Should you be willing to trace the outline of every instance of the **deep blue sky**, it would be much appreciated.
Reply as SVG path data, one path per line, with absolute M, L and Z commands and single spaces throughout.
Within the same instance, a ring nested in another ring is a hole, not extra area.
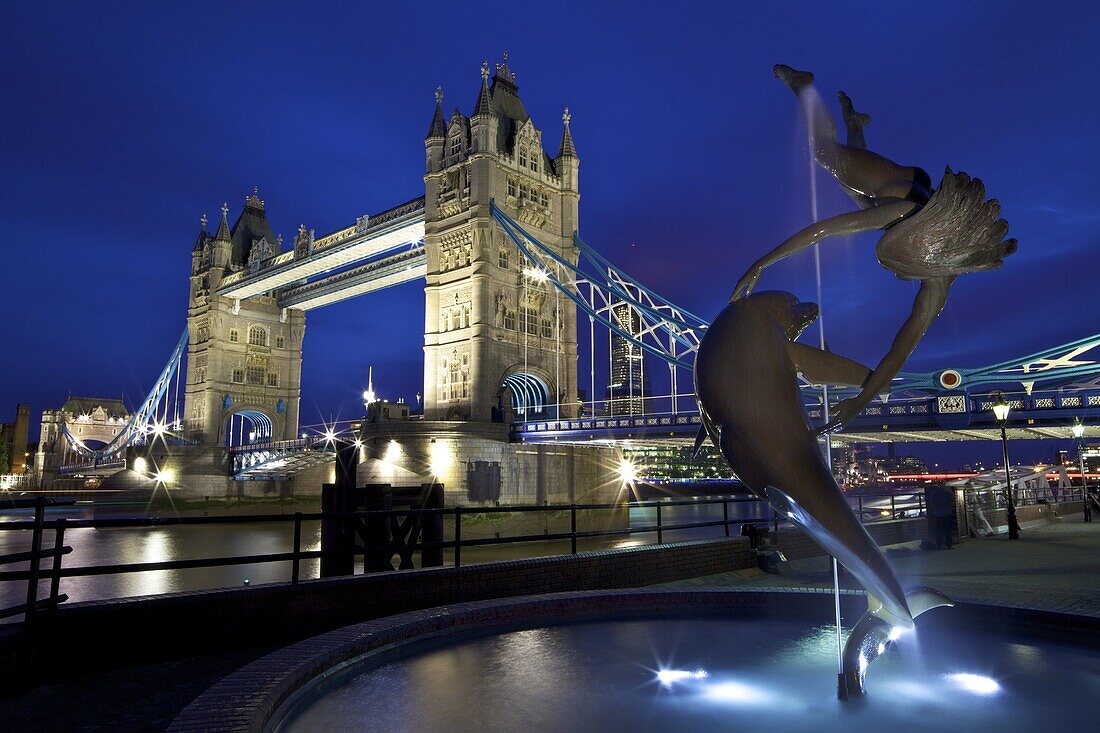
M 202 213 L 215 218 L 224 199 L 236 215 L 246 193 L 259 184 L 274 229 L 290 239 L 303 221 L 322 235 L 422 192 L 423 146 L 437 83 L 445 86 L 445 107 L 471 111 L 479 83 L 479 64 L 508 48 L 526 106 L 556 150 L 562 106 L 569 105 L 581 164 L 581 235 L 656 290 L 704 316 L 716 313 L 749 262 L 810 220 L 806 150 L 794 99 L 770 73 L 776 61 L 814 70 L 827 102 L 842 88 L 874 119 L 867 132 L 870 146 L 901 162 L 922 165 L 937 179 L 945 163 L 983 178 L 1021 245 L 1002 271 L 961 277 L 946 309 L 908 365 L 914 370 L 983 365 L 1093 333 L 1099 324 L 1089 278 L 1100 269 L 1100 210 L 1094 180 L 1100 167 L 1100 94 L 1093 73 L 1100 42 L 1100 13 L 1087 3 L 696 3 L 440 3 L 8 3 L 0 5 L 0 219 L 4 233 L 4 317 L 0 321 L 0 419 L 10 419 L 16 402 L 29 402 L 34 412 L 61 404 L 67 393 L 135 398 L 145 393 L 184 325 L 190 252 Z M 309 314 L 304 372 L 303 421 L 353 412 L 371 363 L 382 394 L 411 399 L 421 386 L 423 293 L 415 284 Z M 858 238 L 824 248 L 825 312 L 832 349 L 873 363 L 882 353 L 910 306 L 915 286 L 896 280 L 875 263 L 872 238 Z M 813 298 L 812 258 L 807 254 L 769 270 L 761 284 Z M 822 216 L 850 208 L 847 200 L 820 176 Z

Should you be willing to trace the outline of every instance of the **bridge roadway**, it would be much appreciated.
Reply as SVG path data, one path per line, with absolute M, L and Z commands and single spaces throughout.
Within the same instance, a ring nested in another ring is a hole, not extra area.
M 939 442 L 1001 439 L 1000 428 L 992 412 L 992 399 L 987 395 L 956 394 L 891 400 L 885 403 L 877 401 L 862 412 L 845 430 L 832 434 L 833 441 L 840 443 L 882 442 Z M 691 409 L 672 413 L 580 417 L 566 420 L 545 419 L 514 422 L 510 434 L 511 441 L 521 443 L 573 443 L 624 442 L 665 445 L 693 443 L 700 426 L 700 419 L 692 395 L 685 395 L 676 402 L 692 405 Z M 1079 419 L 1085 423 L 1085 437 L 1100 438 L 1100 388 L 1069 393 L 1054 391 L 1009 396 L 1007 400 L 1011 408 L 1006 427 L 1008 438 L 1013 440 L 1066 439 L 1071 438 L 1070 427 Z M 822 423 L 822 410 L 819 404 L 807 407 L 813 424 Z
M 280 306 L 307 310 L 405 282 L 425 277 L 426 265 L 422 242 L 424 235 L 424 200 L 422 196 L 373 216 L 361 218 L 357 224 L 315 240 L 311 252 L 303 257 L 297 257 L 294 250 L 284 252 L 245 270 L 230 274 L 222 280 L 217 290 L 218 295 L 240 300 L 292 285 L 281 295 Z M 301 282 L 333 270 L 363 263 L 402 247 L 411 247 L 408 251 L 396 253 L 362 266 L 308 283 Z
M 1000 427 L 993 416 L 990 396 L 956 394 L 899 399 L 871 404 L 845 430 L 832 434 L 833 443 L 896 442 L 944 442 L 1000 439 Z M 614 416 L 597 415 L 558 420 L 550 418 L 512 422 L 509 438 L 512 443 L 625 444 L 633 446 L 669 446 L 693 444 L 701 424 L 691 395 L 684 395 L 676 402 L 693 405 L 692 409 L 672 412 Z M 1079 419 L 1085 424 L 1085 438 L 1100 438 L 1100 388 L 1070 392 L 1048 391 L 1008 396 L 1011 412 L 1005 429 L 1010 440 L 1069 439 L 1071 426 Z M 268 479 L 284 477 L 318 462 L 332 460 L 334 449 L 332 441 L 319 434 L 304 439 L 235 447 L 231 449 L 231 472 L 237 479 Z M 820 424 L 822 417 L 820 405 L 807 406 L 811 421 Z

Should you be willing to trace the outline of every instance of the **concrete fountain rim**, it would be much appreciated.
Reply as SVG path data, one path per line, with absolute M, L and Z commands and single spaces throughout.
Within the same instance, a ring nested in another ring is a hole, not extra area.
M 831 619 L 833 604 L 830 588 L 765 588 L 665 590 L 630 589 L 565 592 L 468 602 L 408 612 L 354 624 L 299 641 L 270 653 L 227 675 L 193 700 L 170 724 L 168 732 L 258 733 L 275 730 L 309 694 L 342 674 L 358 671 L 368 658 L 378 665 L 405 655 L 412 646 L 443 638 L 459 639 L 488 634 L 577 622 L 699 614 L 738 618 Z M 1100 649 L 1100 618 L 1018 607 L 959 602 L 949 613 L 989 626 L 1004 625 L 1042 635 L 1059 635 Z M 864 592 L 845 589 L 841 591 L 845 616 L 856 618 L 866 607 Z

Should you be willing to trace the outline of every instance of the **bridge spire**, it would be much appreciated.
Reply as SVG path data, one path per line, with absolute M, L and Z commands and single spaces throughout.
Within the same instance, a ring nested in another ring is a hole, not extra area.
M 207 231 L 207 217 L 204 212 L 200 220 L 200 232 L 197 237 L 195 246 L 192 252 L 201 252 L 203 248 L 210 236 Z
M 557 155 L 558 159 L 569 157 L 574 159 L 578 158 L 571 134 L 570 127 L 571 114 L 567 106 L 564 110 L 562 117 L 564 127 L 563 134 Z
M 491 93 L 488 84 L 490 70 L 488 62 L 484 61 L 481 67 L 482 84 L 472 117 L 490 116 L 493 113 L 490 105 L 491 97 Z
M 231 241 L 227 220 L 228 212 L 228 206 L 224 201 L 221 209 L 222 213 L 221 221 L 215 238 L 216 241 L 227 242 Z
M 446 138 L 446 130 L 443 115 L 442 107 L 443 93 L 442 86 L 438 86 L 435 93 L 436 105 L 430 128 L 428 133 L 425 139 L 440 138 Z

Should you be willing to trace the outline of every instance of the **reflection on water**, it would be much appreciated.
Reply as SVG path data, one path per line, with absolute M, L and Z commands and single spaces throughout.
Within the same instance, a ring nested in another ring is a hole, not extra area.
M 731 731 L 880 731 L 926 733 L 933 730 L 1079 730 L 1100 690 L 1100 664 L 1094 650 L 1017 638 L 1011 643 L 990 634 L 933 627 L 921 631 L 922 664 L 914 664 L 914 655 L 893 649 L 877 661 L 868 676 L 868 697 L 846 703 L 836 700 L 835 637 L 832 629 L 772 620 L 665 619 L 578 624 L 501 634 L 421 652 L 366 672 L 310 704 L 282 730 L 292 733 L 321 730 L 446 731 Z M 1028 647 L 1024 656 L 1014 647 Z
M 293 522 L 198 525 L 174 525 L 138 528 L 68 529 L 64 540 L 74 551 L 63 559 L 65 568 L 291 552 L 293 548 Z M 69 602 L 149 595 L 256 584 L 288 581 L 292 575 L 290 561 L 255 564 L 62 578 L 60 591 L 69 595 Z M 462 547 L 462 564 L 570 553 L 570 540 Z M 661 507 L 662 525 L 721 520 L 724 513 L 720 504 Z M 656 532 L 578 539 L 578 551 L 656 544 Z M 663 542 L 719 537 L 725 534 L 721 526 L 664 531 Z M 31 549 L 30 531 L 0 531 L 0 555 Z M 770 510 L 760 503 L 729 502 L 729 519 L 740 520 L 770 517 Z M 25 582 L 5 582 L 0 584 L 0 608 L 25 600 Z M 630 527 L 653 526 L 656 522 L 655 507 L 630 507 L 628 514 Z M 320 522 L 302 522 L 302 550 L 320 550 Z M 301 561 L 301 578 L 317 578 L 318 560 Z M 91 518 L 90 510 L 76 508 L 49 517 Z M 0 515 L 5 520 L 28 519 L 28 514 Z M 47 530 L 43 545 L 52 547 L 53 535 Z M 43 597 L 48 593 L 48 583 L 44 581 L 39 591 Z M 447 550 L 446 563 L 453 564 L 453 551 Z M 730 534 L 737 535 L 740 528 L 733 524 Z M 7 566 L 8 571 L 27 567 Z

